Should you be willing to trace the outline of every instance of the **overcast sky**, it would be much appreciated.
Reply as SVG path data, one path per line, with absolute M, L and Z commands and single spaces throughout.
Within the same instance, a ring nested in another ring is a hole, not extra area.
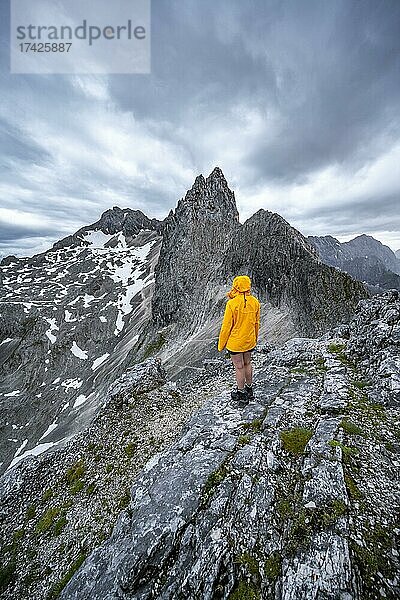
M 369 233 L 395 250 L 400 248 L 400 0 L 152 0 L 152 70 L 150 75 L 18 75 L 9 73 L 9 25 L 8 2 L 1 0 L 0 149 L 0 254 L 29 256 L 50 248 L 53 242 L 98 219 L 103 211 L 115 205 L 143 210 L 149 217 L 164 218 L 200 172 L 207 176 L 216 165 L 220 166 L 235 194 L 242 222 L 261 207 L 279 213 L 305 235 L 333 235 L 343 242 L 361 233 Z

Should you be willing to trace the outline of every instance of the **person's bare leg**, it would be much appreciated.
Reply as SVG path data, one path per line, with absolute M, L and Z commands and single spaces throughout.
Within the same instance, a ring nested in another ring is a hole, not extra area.
M 245 383 L 250 386 L 252 385 L 253 375 L 253 370 L 251 360 L 251 354 L 250 352 L 246 352 L 243 354 L 244 366 Z
M 238 389 L 243 390 L 245 382 L 245 373 L 243 355 L 242 353 L 234 355 L 231 355 L 231 359 L 235 369 L 235 376 Z

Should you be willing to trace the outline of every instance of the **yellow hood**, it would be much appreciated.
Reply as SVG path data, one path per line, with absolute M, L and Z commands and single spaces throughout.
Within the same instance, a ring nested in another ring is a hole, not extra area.
M 250 278 L 246 275 L 241 275 L 243 276 L 238 276 L 234 278 L 232 288 L 227 294 L 228 297 L 232 299 L 240 293 L 249 292 L 251 287 L 251 282 Z

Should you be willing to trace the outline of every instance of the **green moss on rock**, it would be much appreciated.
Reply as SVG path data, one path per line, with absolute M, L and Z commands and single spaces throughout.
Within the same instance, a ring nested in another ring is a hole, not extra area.
M 36 506 L 33 504 L 32 504 L 28 506 L 28 507 L 25 514 L 25 520 L 28 521 L 34 519 L 36 515 Z
M 13 582 L 15 578 L 16 564 L 15 559 L 8 562 L 0 565 L 0 592 L 4 591 L 9 585 L 9 584 Z
M 224 480 L 227 475 L 228 471 L 224 463 L 221 467 L 210 474 L 204 486 L 202 494 L 202 503 L 203 505 L 208 502 L 209 499 L 214 493 L 219 484 Z
M 347 471 L 344 473 L 344 477 L 347 491 L 350 497 L 353 501 L 360 500 L 364 497 L 362 493 L 357 486 L 355 481 L 351 475 Z
M 344 445 L 344 444 L 337 440 L 332 440 L 328 442 L 328 445 L 334 448 L 338 447 L 341 449 L 344 456 L 348 456 L 358 454 L 359 450 L 357 448 Z
M 53 497 L 54 493 L 52 489 L 50 488 L 43 493 L 42 498 L 42 502 L 46 502 Z
M 159 334 L 157 338 L 151 343 L 148 345 L 144 353 L 144 359 L 145 359 L 159 351 L 166 341 L 165 337 L 161 334 Z
M 361 435 L 359 436 L 365 435 L 363 431 L 359 426 L 352 422 L 347 420 L 343 419 L 339 425 L 347 434 L 352 435 Z
M 249 443 L 251 439 L 250 436 L 251 435 L 240 435 L 238 438 L 238 444 L 241 446 L 243 446 Z

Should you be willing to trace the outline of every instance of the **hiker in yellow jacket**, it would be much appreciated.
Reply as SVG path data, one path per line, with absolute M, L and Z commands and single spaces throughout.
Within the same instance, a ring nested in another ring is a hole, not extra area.
M 235 370 L 237 389 L 231 395 L 233 400 L 237 400 L 242 404 L 247 403 L 248 399 L 253 398 L 251 352 L 255 348 L 258 338 L 260 319 L 260 302 L 250 293 L 251 281 L 249 277 L 245 275 L 234 277 L 232 288 L 227 294 L 229 299 L 226 305 L 223 321 L 220 331 L 217 350 L 222 351 L 225 347 L 230 354 Z

